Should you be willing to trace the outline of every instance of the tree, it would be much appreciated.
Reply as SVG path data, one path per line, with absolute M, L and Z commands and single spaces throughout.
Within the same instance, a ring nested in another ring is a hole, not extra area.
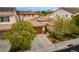
M 35 31 L 33 27 L 29 22 L 25 21 L 20 21 L 14 24 L 13 25 L 10 31 L 6 33 L 5 32 L 4 38 L 10 41 L 11 45 L 12 45 L 10 51 L 22 51 L 30 49 L 32 41 L 34 40 L 35 35 Z
M 56 17 L 56 18 L 50 21 L 50 22 L 52 29 L 52 30 L 49 29 L 50 32 L 49 32 L 52 37 L 58 39 L 58 40 L 62 40 L 66 37 L 71 37 L 73 34 L 72 28 L 73 30 L 74 28 L 73 29 L 71 25 L 73 24 L 71 22 L 70 24 L 70 19 L 67 19 L 63 17 Z M 75 25 L 74 24 L 74 26 L 75 26 Z
M 73 20 L 78 27 L 79 27 L 79 14 L 75 16 L 72 18 L 72 22 Z

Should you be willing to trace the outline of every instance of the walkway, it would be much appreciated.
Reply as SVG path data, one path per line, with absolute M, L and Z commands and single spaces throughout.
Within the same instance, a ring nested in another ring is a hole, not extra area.
M 44 34 L 38 34 L 35 38 L 32 44 L 32 46 L 31 51 L 35 52 L 36 51 L 41 52 L 45 52 L 49 51 L 49 47 L 51 49 L 53 45 L 49 40 Z

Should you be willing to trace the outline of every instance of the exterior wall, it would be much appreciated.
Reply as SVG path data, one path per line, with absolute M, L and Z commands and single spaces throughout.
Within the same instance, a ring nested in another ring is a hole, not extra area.
M 43 33 L 43 27 L 41 26 L 39 27 L 34 27 L 36 31 L 37 34 Z
M 42 26 L 38 27 L 34 27 L 36 31 L 37 34 L 45 33 L 45 26 Z
M 52 14 L 54 17 L 58 16 L 67 18 L 71 18 L 73 14 L 62 9 L 60 9 L 56 11 Z M 66 17 L 66 15 L 67 15 L 67 16 Z
M 74 15 L 74 16 L 79 14 L 79 12 L 75 14 Z
M 6 24 L 0 24 L 0 31 L 4 31 L 12 29 L 11 28 L 12 24 L 8 24 L 4 23 Z
M 9 16 L 10 20 L 10 22 L 0 22 L 0 31 L 9 30 L 11 29 L 12 24 L 16 22 L 15 16 Z
M 10 18 L 10 23 L 12 23 L 12 24 L 16 22 L 16 16 L 9 16 Z
M 14 9 L 14 12 L 0 12 L 1 13 L 4 15 L 0 15 L 1 16 L 9 16 L 10 22 L 0 22 L 0 31 L 10 30 L 12 25 L 12 24 L 16 22 L 16 11 Z
M 22 19 L 26 21 L 32 19 L 36 17 L 40 17 L 37 15 L 19 15 L 20 17 L 20 19 Z

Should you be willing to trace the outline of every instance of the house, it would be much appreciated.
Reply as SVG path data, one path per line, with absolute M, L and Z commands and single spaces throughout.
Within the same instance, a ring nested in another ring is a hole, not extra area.
M 51 13 L 48 13 L 44 15 L 39 16 L 41 17 L 46 18 L 54 18 L 50 15 L 52 15 L 52 11 Z
M 46 26 L 51 19 L 49 18 L 42 17 L 39 17 L 29 20 L 30 21 L 37 32 L 37 34 L 44 33 L 46 33 Z
M 16 11 L 17 15 L 17 18 L 21 19 L 26 21 L 32 19 L 36 17 L 40 17 L 39 16 L 36 12 L 28 11 Z
M 62 7 L 58 9 L 52 14 L 54 17 L 58 16 L 68 18 L 72 18 L 74 15 L 79 14 L 79 8 L 72 7 L 68 8 L 70 7 Z
M 5 31 L 11 29 L 12 24 L 16 22 L 16 12 L 15 7 L 0 7 L 0 31 Z
M 37 21 L 38 20 L 30 20 L 31 23 L 36 31 L 37 34 L 44 33 L 44 30 L 45 24 Z
M 49 17 L 51 15 L 49 14 L 48 14 L 44 17 L 41 16 L 40 18 L 39 16 L 36 12 L 28 11 L 16 11 L 16 8 L 10 7 L 0 7 L 0 33 L 10 30 L 12 25 L 13 24 L 18 20 L 20 19 L 26 21 L 30 21 L 37 32 L 39 34 L 40 33 L 44 33 L 45 32 L 45 28 L 46 24 L 52 19 Z M 47 16 L 47 15 L 48 15 L 49 16 Z
M 50 21 L 50 17 L 52 13 L 51 14 L 47 14 L 44 16 L 39 16 L 39 14 L 35 12 L 31 11 L 19 11 L 15 12 L 17 13 L 17 18 L 25 21 L 30 21 L 33 26 L 37 32 L 37 34 L 44 33 L 45 32 L 45 28 L 46 24 Z

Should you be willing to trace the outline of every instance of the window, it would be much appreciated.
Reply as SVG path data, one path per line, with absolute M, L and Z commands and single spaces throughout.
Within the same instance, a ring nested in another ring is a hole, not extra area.
M 65 16 L 68 17 L 68 15 Z
M 0 17 L 0 22 L 10 22 L 10 21 L 9 17 Z

